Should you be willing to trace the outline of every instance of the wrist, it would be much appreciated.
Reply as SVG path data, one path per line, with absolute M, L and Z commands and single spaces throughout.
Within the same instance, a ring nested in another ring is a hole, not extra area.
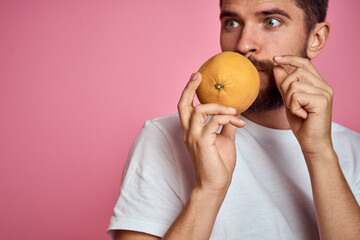
M 323 142 L 323 144 L 314 144 L 317 146 L 307 147 L 306 149 L 302 147 L 302 151 L 305 159 L 307 163 L 312 163 L 316 162 L 320 163 L 325 162 L 332 161 L 336 159 L 337 161 L 337 156 L 332 144 L 331 139 L 330 142 Z
M 193 189 L 193 190 L 190 197 L 190 201 L 197 202 L 202 202 L 206 204 L 211 205 L 214 207 L 218 206 L 220 207 L 225 197 L 227 192 L 227 188 L 220 191 L 216 191 L 203 188 L 202 188 L 198 186 Z
M 332 148 L 328 148 L 330 149 L 325 149 L 319 152 L 315 153 L 308 154 L 304 154 L 305 160 L 309 170 L 316 169 L 323 169 L 330 168 L 339 167 L 339 164 L 337 155 L 334 149 Z

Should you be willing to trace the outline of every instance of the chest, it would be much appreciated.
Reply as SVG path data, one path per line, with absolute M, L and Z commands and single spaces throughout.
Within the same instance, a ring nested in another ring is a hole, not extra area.
M 218 235 L 217 239 L 318 239 L 318 233 L 314 208 L 310 181 L 305 162 L 302 156 L 300 149 L 293 148 L 291 153 L 285 150 L 276 149 L 259 147 L 259 148 L 252 146 L 252 151 L 242 151 L 238 148 L 237 162 L 233 177 L 233 180 L 223 204 L 220 210 L 214 229 L 214 236 Z M 243 144 L 243 148 L 247 145 Z

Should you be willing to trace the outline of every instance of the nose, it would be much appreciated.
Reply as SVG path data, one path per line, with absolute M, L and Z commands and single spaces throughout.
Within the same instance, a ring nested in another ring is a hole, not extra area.
M 240 33 L 238 41 L 236 46 L 236 50 L 240 53 L 246 57 L 248 57 L 251 55 L 257 54 L 260 50 L 259 45 L 259 41 L 258 37 L 256 33 L 256 27 L 254 26 L 249 25 L 245 25 L 242 29 L 241 33 Z

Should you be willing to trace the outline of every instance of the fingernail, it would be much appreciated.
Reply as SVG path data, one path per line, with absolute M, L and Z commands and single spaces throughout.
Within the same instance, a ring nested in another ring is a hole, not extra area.
M 234 109 L 236 108 L 228 107 L 228 110 L 232 112 L 236 112 L 238 110 Z
M 283 56 L 276 56 L 275 55 L 274 60 L 279 60 L 283 58 Z
M 245 125 L 246 124 L 242 119 L 238 119 L 238 122 L 241 124 Z
M 191 77 L 191 80 L 196 80 L 198 76 L 197 72 L 195 73 L 193 73 Z

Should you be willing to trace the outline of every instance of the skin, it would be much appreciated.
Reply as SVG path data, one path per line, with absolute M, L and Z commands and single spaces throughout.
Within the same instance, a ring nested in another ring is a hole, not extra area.
M 276 65 L 273 70 L 274 80 L 266 71 L 259 70 L 262 90 L 275 85 L 279 90 L 284 102 L 283 107 L 264 112 L 246 112 L 242 114 L 255 122 L 267 127 L 279 129 L 291 129 L 300 144 L 308 168 L 311 181 L 318 226 L 321 239 L 358 239 L 360 232 L 360 209 L 339 167 L 337 155 L 332 146 L 331 133 L 331 122 L 333 90 L 323 79 L 309 60 L 315 58 L 322 50 L 329 34 L 329 24 L 325 22 L 317 24 L 311 33 L 307 37 L 302 12 L 291 0 L 224 0 L 222 8 L 223 15 L 220 42 L 223 51 L 234 51 L 261 61 L 271 61 Z M 235 130 L 242 127 L 246 124 L 238 118 L 239 114 L 234 110 L 218 104 L 208 104 L 193 106 L 194 94 L 202 79 L 201 73 L 195 73 L 191 78 L 184 90 L 178 105 L 179 114 L 183 130 L 183 138 L 195 166 L 197 177 L 197 184 L 192 192 L 188 203 L 162 239 L 209 239 L 216 217 L 230 185 L 236 161 Z M 120 230 L 117 239 L 160 239 L 147 234 Z M 276 8 L 283 11 L 287 14 L 268 13 Z M 205 123 L 208 115 L 215 115 L 206 126 Z M 221 134 L 215 134 L 220 125 L 224 126 Z M 310 59 L 301 57 L 305 55 Z

